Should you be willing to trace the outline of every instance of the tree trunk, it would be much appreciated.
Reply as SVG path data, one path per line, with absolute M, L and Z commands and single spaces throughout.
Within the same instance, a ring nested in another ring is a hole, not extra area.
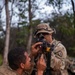
M 31 0 L 29 0 L 29 30 L 30 30 L 28 43 L 27 45 L 27 49 L 28 53 L 30 53 L 30 49 L 32 40 L 32 18 L 31 5 Z
M 74 29 L 75 27 L 75 4 L 73 0 L 71 0 L 73 10 L 74 18 L 74 22 L 73 20 L 74 24 Z
M 8 0 L 5 0 L 5 5 L 6 17 L 6 33 L 5 42 L 4 53 L 3 64 L 7 64 L 8 60 L 7 62 L 7 56 L 9 48 L 9 44 L 10 32 L 10 26 L 9 19 L 10 21 L 9 17 L 9 13 L 8 4 Z

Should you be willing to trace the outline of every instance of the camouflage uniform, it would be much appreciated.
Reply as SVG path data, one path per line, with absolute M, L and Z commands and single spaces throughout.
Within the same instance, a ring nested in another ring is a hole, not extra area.
M 1 66 L 0 67 L 0 75 L 18 75 L 11 69 L 10 69 L 8 65 L 3 65 Z
M 14 71 L 7 65 L 3 65 L 1 66 L 0 67 L 0 75 L 19 75 Z M 26 72 L 22 75 L 28 75 Z
M 68 75 L 68 73 L 66 67 L 66 59 L 67 55 L 66 48 L 62 45 L 60 41 L 54 40 L 53 40 L 51 44 L 55 45 L 54 46 L 54 50 L 52 51 L 51 60 L 51 65 L 52 71 L 54 74 L 52 75 Z M 55 74 L 58 73 L 60 74 Z
M 68 73 L 65 66 L 66 66 L 66 60 L 67 54 L 66 49 L 61 43 L 61 42 L 54 39 L 50 44 L 50 45 L 54 45 L 53 52 L 52 50 L 51 57 L 51 62 L 50 66 L 52 71 L 52 75 L 68 75 Z M 46 33 L 51 34 L 55 31 L 51 28 L 50 28 L 48 23 L 44 23 L 37 25 L 36 34 L 35 32 L 36 37 L 39 33 L 43 33 L 41 34 Z

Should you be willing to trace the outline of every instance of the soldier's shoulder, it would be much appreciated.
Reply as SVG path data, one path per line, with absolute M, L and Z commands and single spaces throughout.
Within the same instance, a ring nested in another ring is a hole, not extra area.
M 8 65 L 1 65 L 0 68 L 0 75 L 16 75 L 15 71 L 14 73 L 13 70 L 10 69 Z
M 64 48 L 66 47 L 60 42 L 62 41 L 54 40 L 53 44 L 57 47 Z
M 54 39 L 52 43 L 52 44 L 56 46 L 57 45 L 61 43 L 61 42 L 55 39 Z
M 54 54 L 55 52 L 58 56 L 62 57 L 66 57 L 67 53 L 65 46 L 59 41 L 55 40 L 54 43 L 56 44 L 54 50 Z

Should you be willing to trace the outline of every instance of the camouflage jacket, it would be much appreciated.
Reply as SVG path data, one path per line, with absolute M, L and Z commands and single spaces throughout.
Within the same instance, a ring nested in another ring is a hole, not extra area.
M 15 73 L 17 72 L 15 72 L 7 65 L 3 65 L 1 66 L 0 67 L 0 75 L 19 75 Z M 23 75 L 27 75 L 29 74 L 25 72 Z
M 53 39 L 52 43 L 49 44 L 55 45 L 54 46 L 51 56 L 51 67 L 54 73 L 55 71 L 55 73 L 58 72 L 56 73 L 61 72 L 58 74 L 52 74 L 55 75 L 68 75 L 66 68 L 65 70 L 66 65 L 66 61 L 67 55 L 66 48 L 62 45 L 60 41 L 54 40 Z

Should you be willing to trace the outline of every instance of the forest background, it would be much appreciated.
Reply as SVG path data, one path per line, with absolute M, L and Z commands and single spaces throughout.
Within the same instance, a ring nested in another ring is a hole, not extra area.
M 54 28 L 56 30 L 56 34 L 53 36 L 58 40 L 59 40 L 63 43 L 67 50 L 68 54 L 68 56 L 73 57 L 75 57 L 75 0 L 66 0 L 68 1 L 64 0 L 0 0 L 0 64 L 6 64 L 7 62 L 7 55 L 9 50 L 17 46 L 21 46 L 25 48 L 26 48 L 27 51 L 30 52 L 31 45 L 33 40 L 34 40 L 34 34 L 36 25 L 43 22 L 51 24 L 50 25 L 50 27 Z

